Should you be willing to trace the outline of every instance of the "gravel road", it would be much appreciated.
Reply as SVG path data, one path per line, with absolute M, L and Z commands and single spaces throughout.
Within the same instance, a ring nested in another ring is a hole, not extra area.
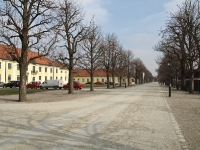
M 109 89 L 97 88 L 94 92 L 90 92 L 86 89 L 79 91 L 75 91 L 75 95 L 69 95 L 66 90 L 58 90 L 41 93 L 32 94 L 28 95 L 29 102 L 21 103 L 16 102 L 18 95 L 6 96 L 1 96 L 0 101 L 0 149 L 7 150 L 29 150 L 70 149 L 74 150 L 79 149 L 88 149 L 92 150 L 103 149 L 109 150 L 113 149 L 124 150 L 156 150 L 160 149 L 165 150 L 184 150 L 196 148 L 197 150 L 200 145 L 198 142 L 199 136 L 199 125 L 194 125 L 196 129 L 187 132 L 187 127 L 182 124 L 183 120 L 179 118 L 183 116 L 181 113 L 182 109 L 177 109 L 180 102 L 174 102 L 175 93 L 177 93 L 176 99 L 181 99 L 181 96 L 185 97 L 185 102 L 190 95 L 177 91 L 173 91 L 171 99 L 167 97 L 168 91 L 168 87 L 162 87 L 157 83 L 152 83 L 125 88 Z M 200 97 L 198 94 L 191 97 L 196 100 L 195 106 L 199 105 Z M 188 132 L 197 132 L 195 136 L 196 140 L 190 140 L 193 133 L 188 134 Z M 186 124 L 190 126 L 191 122 Z

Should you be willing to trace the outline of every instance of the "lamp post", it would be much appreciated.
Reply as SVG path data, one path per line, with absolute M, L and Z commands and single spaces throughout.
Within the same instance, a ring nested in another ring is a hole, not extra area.
M 143 71 L 143 85 L 144 83 L 144 79 L 145 73 Z
M 171 75 L 170 73 L 171 69 L 170 71 L 171 65 L 171 60 L 168 60 L 169 74 L 169 97 L 171 97 Z

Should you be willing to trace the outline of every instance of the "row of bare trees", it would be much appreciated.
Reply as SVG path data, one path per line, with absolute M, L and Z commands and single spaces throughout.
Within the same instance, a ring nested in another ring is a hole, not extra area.
M 178 11 L 174 13 L 171 13 L 169 19 L 166 23 L 165 29 L 161 30 L 160 34 L 162 35 L 162 40 L 155 46 L 155 50 L 162 53 L 162 57 L 158 58 L 157 61 L 159 68 L 157 69 L 158 77 L 161 82 L 164 82 L 171 77 L 175 80 L 175 85 L 178 89 L 178 78 L 181 79 L 181 90 L 185 90 L 186 86 L 185 83 L 185 79 L 188 78 L 190 79 L 189 93 L 194 93 L 194 77 L 195 73 L 200 72 L 200 7 L 198 0 L 192 1 L 194 0 L 186 0 L 182 5 L 178 6 Z M 171 63 L 171 67 L 169 69 L 167 65 L 167 64 L 170 59 Z
M 125 73 L 128 78 L 135 77 L 139 80 L 144 80 L 140 78 L 141 74 L 145 72 L 146 81 L 153 77 L 139 58 L 134 59 L 132 52 L 129 50 L 124 50 L 115 34 L 106 34 L 104 37 L 101 28 L 101 27 L 94 22 L 93 18 L 87 26 L 84 20 L 84 14 L 82 10 L 82 6 L 71 0 L 60 0 L 55 2 L 51 0 L 40 1 L 36 0 L 4 0 L 0 6 L 0 41 L 4 46 L 5 51 L 9 54 L 11 58 L 19 63 L 20 71 L 19 101 L 26 101 L 26 71 L 30 62 L 37 58 L 48 56 L 64 64 L 69 70 L 69 94 L 73 94 L 73 71 L 75 67 L 86 69 L 91 76 L 91 81 L 93 81 L 93 76 L 95 68 L 105 68 L 107 75 L 107 81 L 109 81 L 109 75 L 111 74 L 114 81 L 115 75 L 122 79 Z M 37 52 L 38 55 L 33 57 L 27 58 L 29 50 Z M 93 90 L 92 83 L 90 90 Z M 19 52 L 18 48 L 22 49 Z

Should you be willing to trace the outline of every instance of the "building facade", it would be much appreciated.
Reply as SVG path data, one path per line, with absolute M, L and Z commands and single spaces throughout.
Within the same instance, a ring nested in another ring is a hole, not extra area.
M 69 82 L 68 81 L 68 73 L 69 75 L 68 69 L 63 67 L 62 65 L 57 62 L 53 61 L 46 57 L 41 57 L 43 58 L 38 58 L 36 59 L 28 65 L 26 76 L 27 83 L 31 82 L 32 81 L 38 81 L 42 82 L 46 80 L 61 79 L 65 83 Z M 0 45 L 0 81 L 6 83 L 7 83 L 12 80 L 20 80 L 20 70 L 19 65 L 16 61 L 12 61 L 12 60 L 8 54 L 3 50 L 2 45 Z M 35 53 L 33 52 L 29 52 L 28 55 L 32 55 Z
M 90 75 L 86 70 L 82 69 L 78 69 L 74 70 L 73 78 L 75 82 L 76 81 L 77 81 L 83 84 L 88 83 L 86 82 L 91 82 Z M 94 72 L 94 76 L 93 80 L 94 84 L 96 82 L 107 82 L 107 78 L 106 71 L 103 69 L 96 69 Z M 126 82 L 126 84 L 128 84 L 128 80 L 127 77 L 123 76 L 125 77 L 122 77 L 122 82 Z M 120 81 L 119 77 L 115 77 L 115 79 L 114 77 L 115 83 L 120 83 Z M 134 78 L 131 78 L 130 81 L 130 82 L 133 86 L 135 83 Z M 109 82 L 114 82 L 112 81 L 112 77 L 110 74 L 109 78 Z

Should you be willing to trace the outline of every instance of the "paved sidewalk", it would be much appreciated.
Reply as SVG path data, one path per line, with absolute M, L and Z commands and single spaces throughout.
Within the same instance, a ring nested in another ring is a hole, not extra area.
M 96 89 L 95 93 L 84 91 L 77 91 L 79 96 L 73 96 L 72 100 L 70 100 L 67 94 L 63 93 L 67 91 L 54 91 L 58 93 L 47 93 L 46 97 L 43 92 L 42 95 L 28 95 L 29 99 L 35 99 L 43 97 L 44 98 L 52 99 L 53 102 L 46 102 L 46 100 L 42 103 L 0 103 L 0 149 L 10 150 L 11 149 L 29 150 L 46 149 L 108 149 L 131 150 L 156 150 L 160 149 L 165 150 L 175 150 L 188 149 L 188 143 L 179 125 L 171 107 L 171 103 L 168 104 L 167 91 L 165 87 L 160 87 L 158 83 L 151 83 L 142 85 L 125 88 L 109 89 Z M 8 100 L 16 99 L 16 96 L 6 96 L 1 99 Z M 86 93 L 80 98 L 81 93 Z
M 183 135 L 186 140 L 188 145 L 187 145 L 189 149 L 194 150 L 200 150 L 200 94 L 189 94 L 188 92 L 174 89 L 173 87 L 172 92 L 172 97 L 168 97 L 168 87 L 164 86 L 163 85 L 162 90 L 166 90 L 165 94 L 164 95 L 166 98 L 167 102 L 169 105 L 179 125 L 181 131 Z

